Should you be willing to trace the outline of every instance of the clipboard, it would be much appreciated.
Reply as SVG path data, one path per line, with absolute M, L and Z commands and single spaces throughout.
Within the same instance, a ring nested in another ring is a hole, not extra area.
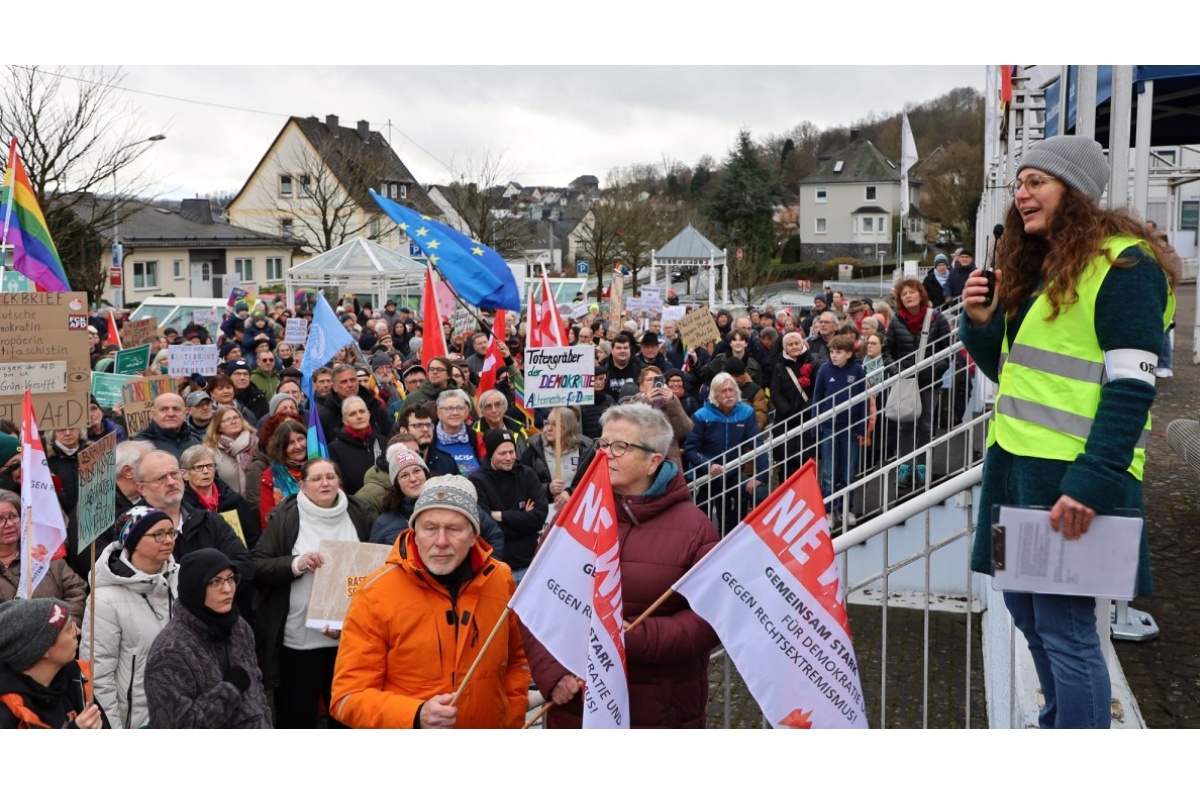
M 1000 590 L 1130 600 L 1136 595 L 1136 580 L 1143 520 L 1140 516 L 1097 515 L 1092 521 L 1087 532 L 1077 540 L 1066 540 L 1061 533 L 1050 528 L 1048 509 L 998 506 L 992 530 L 992 560 L 994 586 Z

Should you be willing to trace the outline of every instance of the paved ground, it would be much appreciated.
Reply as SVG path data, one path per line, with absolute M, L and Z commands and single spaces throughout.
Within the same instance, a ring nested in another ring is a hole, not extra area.
M 1157 640 L 1142 643 L 1116 642 L 1116 650 L 1148 728 L 1200 728 L 1200 598 L 1195 590 L 1200 583 L 1200 478 L 1170 449 L 1164 436 L 1168 423 L 1177 418 L 1197 419 L 1200 409 L 1200 366 L 1193 365 L 1193 322 L 1195 314 L 1196 285 L 1182 286 L 1178 293 L 1174 363 L 1175 378 L 1158 381 L 1159 395 L 1153 410 L 1153 434 L 1149 445 L 1144 487 L 1155 594 L 1152 598 L 1136 600 L 1133 608 L 1152 614 L 1163 633 Z

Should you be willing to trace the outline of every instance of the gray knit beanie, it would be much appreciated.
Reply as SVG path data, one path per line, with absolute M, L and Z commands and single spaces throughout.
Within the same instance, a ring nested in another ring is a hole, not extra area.
M 416 465 L 420 466 L 428 477 L 429 471 L 428 466 L 422 457 L 403 443 L 398 443 L 390 446 L 387 451 L 386 457 L 388 465 L 389 483 L 394 485 L 400 472 L 409 466 Z
M 50 598 L 38 598 L 31 600 L 16 599 L 0 604 L 0 660 L 17 672 L 23 672 L 36 664 L 56 641 L 70 619 L 69 609 L 63 601 Z
M 277 393 L 272 397 L 268 403 L 268 407 L 269 411 L 268 416 L 274 415 L 278 410 L 281 404 L 289 400 L 293 401 L 295 404 L 295 399 L 290 394 L 284 393 Z
M 1086 136 L 1063 135 L 1049 138 L 1031 145 L 1018 167 L 1017 172 L 1027 168 L 1041 169 L 1089 198 L 1095 203 L 1099 202 L 1110 177 L 1109 165 L 1102 148 L 1094 139 Z
M 458 512 L 466 517 L 478 536 L 480 529 L 478 514 L 478 497 L 474 485 L 465 477 L 458 475 L 429 477 L 417 499 L 409 523 L 415 530 L 417 518 L 427 509 L 444 509 Z

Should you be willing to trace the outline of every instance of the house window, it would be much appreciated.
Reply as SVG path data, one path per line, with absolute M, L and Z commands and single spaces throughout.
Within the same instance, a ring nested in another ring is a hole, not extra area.
M 279 193 L 281 197 L 287 197 L 289 198 L 293 196 L 293 178 L 289 175 L 279 175 Z
M 874 219 L 870 217 L 860 217 L 861 232 L 866 233 L 870 233 L 874 232 Z
M 368 238 L 374 240 L 378 239 L 380 234 L 380 222 L 378 217 L 373 217 L 369 220 L 368 229 Z
M 180 279 L 182 276 L 182 260 L 173 260 L 173 277 L 176 279 Z
M 1176 151 L 1172 149 L 1166 150 L 1155 150 L 1151 151 L 1152 160 L 1151 165 L 1152 168 L 1174 167 L 1176 164 Z
M 235 259 L 235 272 L 238 274 L 240 282 L 254 282 L 253 269 L 253 258 L 242 258 L 240 259 Z
M 877 186 L 866 186 L 865 189 L 865 200 L 877 200 Z
M 306 198 L 311 196 L 310 191 L 310 175 L 300 175 L 298 181 L 299 184 L 298 189 L 298 196 L 302 198 Z
M 292 218 L 285 218 L 287 217 L 281 219 L 281 232 L 283 236 L 288 237 L 293 236 L 294 222 Z
M 406 199 L 408 195 L 408 188 L 407 184 L 399 184 L 399 195 L 401 199 Z
M 815 218 L 815 233 L 820 234 L 825 234 L 827 231 L 827 225 L 826 218 Z
M 827 187 L 817 187 L 815 190 L 815 202 L 820 204 L 827 203 Z
M 282 269 L 282 258 L 276 257 L 272 258 L 266 258 L 266 281 L 275 281 L 282 280 L 283 276 Z
M 134 286 L 135 289 L 152 289 L 158 287 L 157 274 L 157 261 L 147 261 L 143 262 L 133 262 Z
M 878 232 L 884 232 L 885 228 L 885 217 L 879 217 L 877 223 L 877 228 Z

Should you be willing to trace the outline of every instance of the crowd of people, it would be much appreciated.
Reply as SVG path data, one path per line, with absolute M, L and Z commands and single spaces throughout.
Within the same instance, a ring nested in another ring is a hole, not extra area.
M 963 418 L 974 354 L 990 375 L 999 345 L 972 328 L 995 326 L 982 310 L 974 254 L 962 248 L 935 258 L 927 277 L 901 279 L 885 299 L 817 292 L 808 310 L 766 308 L 713 314 L 721 339 L 707 347 L 682 340 L 676 320 L 611 319 L 596 306 L 569 324 L 568 344 L 595 348 L 594 403 L 548 410 L 526 410 L 520 388 L 526 321 L 521 316 L 493 334 L 504 360 L 483 376 L 492 331 L 485 313 L 478 330 L 460 333 L 438 320 L 451 354 L 422 359 L 428 322 L 390 300 L 379 310 L 347 294 L 334 311 L 355 343 L 311 371 L 312 399 L 302 390 L 305 349 L 282 340 L 292 314 L 311 316 L 314 295 L 300 296 L 296 312 L 262 301 L 236 304 L 220 324 L 216 342 L 203 324 L 164 330 L 153 350 L 190 342 L 219 344 L 219 374 L 178 379 L 176 391 L 157 395 L 147 427 L 130 432 L 120 405 L 105 409 L 92 397 L 86 428 L 48 431 L 45 448 L 67 521 L 69 558 L 57 560 L 31 600 L 13 600 L 19 581 L 19 430 L 9 422 L 0 437 L 0 693 L 0 727 L 516 727 L 522 723 L 531 684 L 554 703 L 549 726 L 581 725 L 580 682 L 512 618 L 469 683 L 461 682 L 535 555 L 548 521 L 567 504 L 597 453 L 606 452 L 619 520 L 625 616 L 632 618 L 652 604 L 778 483 L 816 457 L 825 496 L 851 485 L 863 462 L 895 461 L 899 491 L 929 482 L 927 455 L 938 408 L 953 423 Z M 677 594 L 625 639 L 634 727 L 702 727 L 705 723 L 708 654 L 717 643 L 713 630 Z M 387 563 L 358 589 L 342 629 L 306 626 L 315 575 L 326 563 L 318 544 L 329 540 L 387 545 Z M 97 542 L 96 571 L 76 552 L 79 451 L 114 430 L 117 434 L 116 520 Z M 896 424 L 868 389 L 948 348 L 957 333 L 968 347 L 916 372 L 919 413 Z M 96 318 L 89 334 L 96 371 L 112 367 L 106 318 Z M 830 510 L 835 534 L 856 523 L 851 498 Z M 329 456 L 309 456 L 309 416 L 322 426 Z M 969 325 L 953 332 L 947 309 L 965 297 L 970 304 Z M 1007 287 L 1000 295 L 1007 309 L 1025 296 Z

